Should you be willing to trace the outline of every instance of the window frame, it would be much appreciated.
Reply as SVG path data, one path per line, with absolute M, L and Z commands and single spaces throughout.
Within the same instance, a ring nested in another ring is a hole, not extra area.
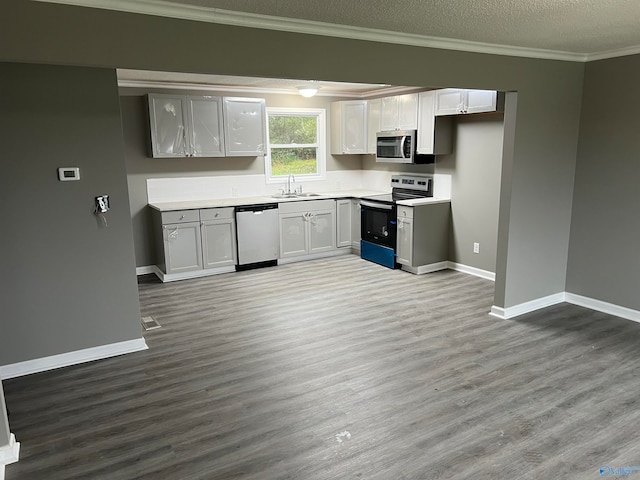
M 271 115 L 290 116 L 311 116 L 316 117 L 316 130 L 317 134 L 316 141 L 316 152 L 317 172 L 312 174 L 294 174 L 297 182 L 325 180 L 326 176 L 326 109 L 321 108 L 279 107 L 267 107 L 266 110 L 267 119 L 266 124 L 266 133 L 267 145 L 265 157 L 265 175 L 267 184 L 284 183 L 287 179 L 287 175 L 273 175 L 271 169 L 271 144 L 269 134 L 269 119 Z M 294 147 L 301 148 L 315 145 L 306 144 L 298 144 L 288 145 L 274 144 L 274 146 L 281 147 Z

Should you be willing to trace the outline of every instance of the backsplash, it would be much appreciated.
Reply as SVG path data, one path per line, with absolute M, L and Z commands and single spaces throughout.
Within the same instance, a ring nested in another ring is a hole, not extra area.
M 263 196 L 277 193 L 287 183 L 277 184 L 266 184 L 265 175 L 222 175 L 216 176 L 161 178 L 147 179 L 147 191 L 148 203 L 155 203 L 185 201 L 193 201 L 224 198 Z M 328 171 L 325 180 L 297 182 L 291 188 L 301 186 L 305 192 L 318 192 L 316 193 L 357 190 L 370 190 L 384 192 L 390 192 L 390 178 L 397 172 L 366 170 Z M 440 198 L 451 198 L 451 175 L 434 174 L 434 196 Z

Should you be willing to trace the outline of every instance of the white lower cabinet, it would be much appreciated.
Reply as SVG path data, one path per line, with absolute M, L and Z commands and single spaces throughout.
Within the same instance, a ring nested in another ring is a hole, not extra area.
M 336 249 L 336 200 L 315 200 L 311 201 L 279 203 L 280 241 L 280 258 L 284 259 L 299 256 L 317 254 L 331 251 Z
M 351 247 L 352 241 L 352 204 L 351 199 L 338 199 L 336 202 L 336 214 L 337 246 L 338 248 L 347 247 Z
M 202 269 L 202 248 L 200 232 L 199 214 L 197 210 L 184 210 L 158 213 L 158 220 L 161 224 L 162 232 L 162 240 L 159 245 L 162 253 L 159 264 L 163 271 L 168 274 L 182 273 Z
M 237 262 L 236 234 L 235 215 L 233 208 L 200 209 L 203 262 L 203 268 L 215 268 L 229 266 L 235 266 Z
M 351 245 L 354 250 L 360 251 L 361 229 L 361 214 L 360 199 L 355 198 L 351 200 Z
M 181 273 L 201 269 L 202 265 L 201 244 L 199 223 L 193 222 L 191 223 L 170 224 L 164 225 L 164 237 L 165 251 L 166 273 Z
M 450 216 L 450 202 L 434 203 L 410 207 L 406 206 L 398 206 L 397 213 L 397 222 L 396 257 L 398 263 L 402 265 L 403 270 L 419 274 L 447 268 Z
M 158 275 L 163 281 L 168 281 L 204 275 L 223 271 L 230 271 L 235 268 L 237 257 L 234 208 L 211 208 L 213 209 L 168 211 L 162 212 L 154 211 L 154 223 L 162 233 L 161 239 L 157 243 L 158 255 L 157 266 L 159 270 Z

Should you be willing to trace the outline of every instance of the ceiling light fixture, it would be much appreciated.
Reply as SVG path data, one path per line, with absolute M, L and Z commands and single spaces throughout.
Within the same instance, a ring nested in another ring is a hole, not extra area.
M 304 97 L 309 98 L 315 96 L 319 89 L 319 87 L 309 85 L 307 86 L 301 86 L 297 87 L 300 94 Z

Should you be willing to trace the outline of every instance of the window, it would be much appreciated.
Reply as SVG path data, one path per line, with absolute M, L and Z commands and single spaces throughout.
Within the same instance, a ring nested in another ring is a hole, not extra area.
M 267 183 L 277 183 L 286 180 L 289 174 L 294 174 L 296 181 L 305 179 L 314 180 L 325 179 L 326 160 L 325 155 L 326 146 L 325 137 L 325 109 L 267 108 L 268 126 L 268 150 L 265 159 L 265 167 Z

